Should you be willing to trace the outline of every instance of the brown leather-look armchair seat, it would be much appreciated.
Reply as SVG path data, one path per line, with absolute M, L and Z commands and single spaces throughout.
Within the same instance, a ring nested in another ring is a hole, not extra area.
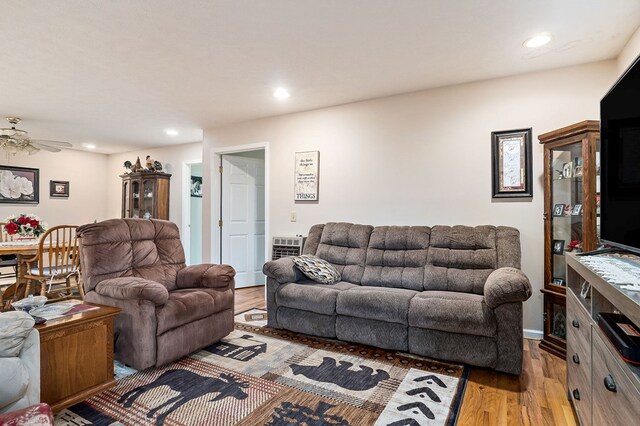
M 168 363 L 201 348 L 216 342 L 233 330 L 234 288 L 235 271 L 231 266 L 206 264 L 185 266 L 185 257 L 177 226 L 169 221 L 138 219 L 113 219 L 81 226 L 77 232 L 79 239 L 81 270 L 85 292 L 85 301 L 122 308 L 122 313 L 115 319 L 115 359 L 139 370 Z

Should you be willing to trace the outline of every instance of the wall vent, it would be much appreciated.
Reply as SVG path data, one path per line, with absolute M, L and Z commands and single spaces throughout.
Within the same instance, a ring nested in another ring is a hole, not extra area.
M 294 256 L 298 256 L 302 254 L 302 249 L 306 238 L 302 237 L 273 237 L 272 250 L 272 260 L 276 260 L 283 257 Z

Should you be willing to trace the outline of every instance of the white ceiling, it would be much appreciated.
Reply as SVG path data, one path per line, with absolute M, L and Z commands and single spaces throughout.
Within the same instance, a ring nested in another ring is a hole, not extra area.
M 17 115 L 24 119 L 22 126 L 35 138 L 71 141 L 78 149 L 81 142 L 95 142 L 103 153 L 201 140 L 202 128 L 441 86 L 615 58 L 640 23 L 640 1 L 636 0 L 456 0 L 264 0 L 185 0 L 60 0 L 16 1 L 0 0 L 0 116 Z M 522 47 L 523 40 L 543 30 L 552 33 L 552 43 L 536 51 Z M 284 102 L 273 99 L 272 91 L 277 86 L 286 86 L 293 96 Z M 181 131 L 178 137 L 165 136 L 163 129 L 171 126 Z

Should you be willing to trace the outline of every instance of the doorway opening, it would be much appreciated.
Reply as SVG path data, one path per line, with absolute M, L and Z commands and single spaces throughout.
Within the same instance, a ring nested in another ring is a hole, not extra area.
M 186 263 L 189 265 L 194 265 L 202 263 L 203 233 L 203 170 L 201 162 L 189 162 L 183 164 L 183 184 L 182 237 L 185 254 Z
M 267 254 L 267 235 L 266 175 L 265 148 L 235 152 L 220 153 L 219 180 L 220 184 L 219 239 L 219 262 L 232 265 L 236 271 L 235 282 L 236 288 L 250 287 L 265 284 L 265 277 L 262 270 Z

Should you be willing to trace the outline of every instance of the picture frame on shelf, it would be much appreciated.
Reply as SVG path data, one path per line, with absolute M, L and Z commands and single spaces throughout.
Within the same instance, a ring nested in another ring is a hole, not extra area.
M 565 207 L 563 214 L 563 216 L 568 217 L 566 216 L 571 216 L 573 207 L 569 204 L 566 204 Z
M 563 240 L 553 240 L 552 246 L 552 250 L 553 254 L 556 254 L 561 255 L 564 253 L 564 249 L 565 241 Z
M 556 217 L 562 217 L 564 216 L 565 204 L 555 204 L 554 207 L 553 212 L 553 216 Z
M 568 179 L 572 177 L 573 175 L 573 170 L 572 163 L 563 163 L 562 174 L 563 174 L 563 178 Z
M 69 198 L 69 181 L 60 181 L 50 180 L 50 197 L 55 198 Z
M 531 141 L 532 137 L 532 128 L 504 131 L 495 131 L 491 133 L 492 153 L 492 199 L 509 198 L 529 198 L 533 196 L 532 155 Z
M 582 214 L 583 209 L 582 204 L 577 204 L 573 207 L 571 215 L 574 216 L 581 216 Z
M 584 281 L 584 282 L 582 285 L 580 294 L 581 298 L 586 299 L 590 297 L 590 293 L 591 285 L 588 281 Z
M 573 175 L 575 177 L 582 177 L 583 172 L 582 171 L 582 166 L 577 166 L 574 168 Z
M 39 204 L 39 169 L 22 167 L 17 167 L 5 165 L 0 165 L 0 186 L 4 189 L 0 193 L 0 204 Z
M 552 279 L 553 284 L 561 286 L 565 286 L 565 280 L 562 278 L 557 277 L 553 277 L 553 281 Z

